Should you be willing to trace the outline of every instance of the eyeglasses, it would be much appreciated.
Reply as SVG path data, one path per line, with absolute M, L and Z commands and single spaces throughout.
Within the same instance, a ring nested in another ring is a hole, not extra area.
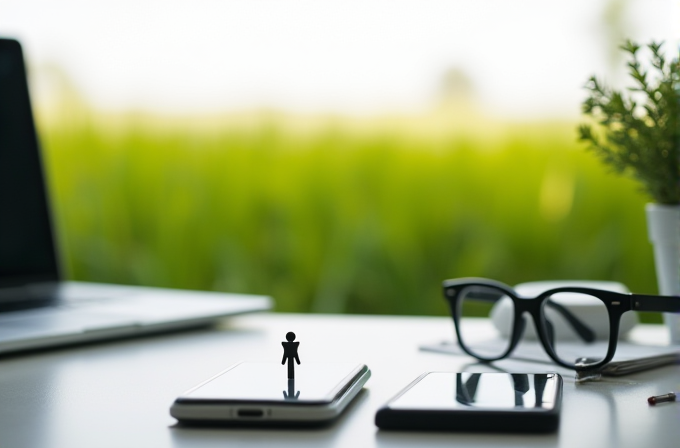
M 526 325 L 525 312 L 532 317 L 540 342 L 551 359 L 559 365 L 579 371 L 597 369 L 611 361 L 615 354 L 622 315 L 629 311 L 680 312 L 680 297 L 628 294 L 583 287 L 561 287 L 545 291 L 535 298 L 522 297 L 512 288 L 498 281 L 480 278 L 463 278 L 443 281 L 444 295 L 450 307 L 459 344 L 466 353 L 482 361 L 490 362 L 502 359 L 510 355 L 523 335 Z M 500 336 L 489 340 L 489 331 L 480 330 L 480 317 L 488 317 Z M 589 314 L 578 316 L 568 309 L 567 303 L 588 306 Z

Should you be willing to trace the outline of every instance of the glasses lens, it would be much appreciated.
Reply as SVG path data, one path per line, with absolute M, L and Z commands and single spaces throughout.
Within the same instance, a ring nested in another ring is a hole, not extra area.
M 458 312 L 460 317 L 459 324 L 460 335 L 462 342 L 472 354 L 484 359 L 492 359 L 501 357 L 509 349 L 510 337 L 514 315 L 514 305 L 512 300 L 500 289 L 484 286 L 467 286 L 459 293 Z
M 552 295 L 542 303 L 542 314 L 549 343 L 560 360 L 568 364 L 584 366 L 592 365 L 601 361 L 607 356 L 610 329 L 608 312 L 604 302 L 594 296 L 580 293 L 564 292 Z

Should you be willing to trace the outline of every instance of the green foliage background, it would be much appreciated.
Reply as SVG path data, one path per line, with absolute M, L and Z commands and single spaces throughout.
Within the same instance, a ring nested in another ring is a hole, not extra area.
M 454 125 L 429 131 L 388 120 L 379 126 L 360 125 L 335 117 L 296 127 L 285 116 L 265 114 L 245 125 L 235 125 L 229 117 L 189 121 L 162 119 L 132 114 L 115 117 L 78 113 L 76 118 L 44 121 L 42 135 L 68 278 L 82 280 L 266 294 L 274 296 L 279 311 L 409 314 L 446 314 L 439 286 L 444 278 L 484 276 L 510 283 L 550 279 L 600 279 L 621 281 L 638 293 L 656 292 L 652 251 L 647 239 L 643 206 L 646 201 L 632 181 L 609 175 L 598 161 L 577 142 L 574 123 L 479 123 L 469 128 Z

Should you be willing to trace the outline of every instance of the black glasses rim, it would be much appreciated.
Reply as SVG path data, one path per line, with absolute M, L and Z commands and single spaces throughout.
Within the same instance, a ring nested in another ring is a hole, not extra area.
M 597 370 L 610 362 L 615 353 L 617 345 L 617 337 L 613 337 L 614 333 L 618 334 L 618 329 L 621 315 L 629 309 L 613 314 L 609 305 L 616 298 L 627 297 L 626 294 L 594 288 L 574 286 L 559 287 L 544 291 L 536 297 L 522 297 L 511 287 L 499 281 L 484 278 L 470 277 L 471 278 L 450 279 L 443 282 L 445 297 L 450 304 L 458 343 L 466 353 L 484 362 L 493 362 L 509 357 L 519 343 L 524 328 L 518 328 L 518 323 L 522 316 L 527 310 L 521 311 L 519 316 L 517 312 L 517 307 L 513 307 L 514 317 L 510 335 L 510 342 L 507 349 L 500 356 L 490 357 L 480 356 L 468 347 L 461 336 L 460 326 L 458 313 L 454 305 L 462 290 L 470 286 L 478 286 L 496 288 L 504 292 L 513 300 L 513 304 L 520 300 L 540 301 L 538 310 L 541 314 L 546 299 L 559 292 L 578 292 L 590 295 L 602 301 L 607 308 L 609 320 L 610 334 L 606 356 L 601 360 L 591 364 L 579 365 L 576 360 L 572 363 L 566 362 L 560 358 L 548 342 L 547 329 L 542 319 L 538 318 L 533 312 L 529 312 L 533 319 L 538 332 L 539 340 L 545 351 L 554 362 L 564 367 L 578 371 Z M 460 288 L 453 296 L 447 292 L 453 287 Z
M 629 298 L 634 294 L 623 293 L 596 288 L 581 286 L 562 286 L 549 289 L 542 292 L 536 296 L 522 296 L 512 287 L 499 281 L 482 278 L 465 278 L 461 279 L 444 280 L 443 287 L 446 292 L 449 289 L 453 287 L 463 287 L 474 286 L 495 287 L 504 291 L 511 297 L 517 300 L 536 300 L 545 298 L 560 292 L 579 292 L 591 295 L 606 302 L 610 300 Z M 654 297 L 673 299 L 680 299 L 680 297 L 674 296 L 669 296 L 655 295 Z M 450 300 L 450 296 L 445 292 L 445 297 Z

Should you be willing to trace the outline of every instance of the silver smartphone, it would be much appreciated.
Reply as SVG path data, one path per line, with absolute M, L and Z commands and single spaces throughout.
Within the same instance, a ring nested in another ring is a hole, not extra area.
M 371 374 L 367 366 L 362 364 L 325 363 L 313 364 L 308 363 L 296 366 L 294 379 L 287 379 L 286 368 L 278 364 L 242 362 L 231 367 L 189 390 L 175 400 L 169 413 L 182 423 L 207 424 L 232 424 L 249 426 L 310 425 L 327 423 L 338 417 L 351 401 L 361 390 Z

